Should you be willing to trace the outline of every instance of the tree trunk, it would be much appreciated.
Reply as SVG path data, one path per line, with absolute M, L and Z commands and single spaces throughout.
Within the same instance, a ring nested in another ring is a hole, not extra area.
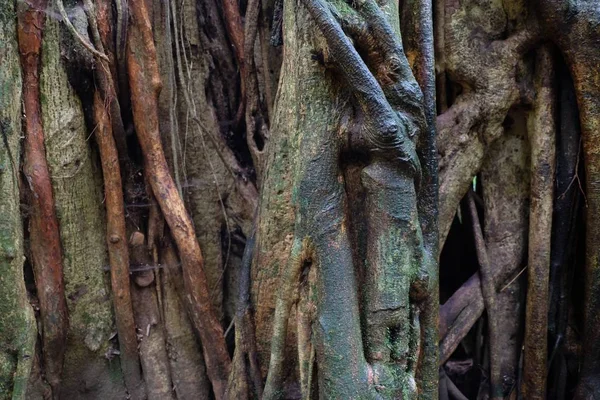
M 21 101 L 22 87 L 17 38 L 15 4 L 10 2 L 3 6 L 0 15 L 0 37 L 5 44 L 0 49 L 0 130 L 2 135 L 0 181 L 0 264 L 1 271 L 0 286 L 0 344 L 0 398 L 25 399 L 34 356 L 37 331 L 33 311 L 29 303 L 23 275 L 24 249 L 23 228 L 19 206 L 20 202 L 19 191 L 19 164 L 21 148 L 20 138 L 21 132 Z
M 278 0 L 181 0 L 7 0 L 0 5 L 0 391 L 0 399 L 234 399 L 309 399 L 592 398 L 599 395 L 597 263 L 598 241 L 597 144 L 600 87 L 597 70 L 600 14 L 592 1 L 536 0 L 534 8 L 522 0 L 408 0 L 404 1 Z

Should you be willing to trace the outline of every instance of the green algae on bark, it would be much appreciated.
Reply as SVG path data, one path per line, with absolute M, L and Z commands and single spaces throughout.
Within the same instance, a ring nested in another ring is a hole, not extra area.
M 295 357 L 287 345 L 298 328 L 299 352 L 315 352 L 319 396 L 327 398 L 365 398 L 396 395 L 412 398 L 418 396 L 415 380 L 422 325 L 418 322 L 418 303 L 428 296 L 428 285 L 413 285 L 423 279 L 422 266 L 426 262 L 419 223 L 414 178 L 420 172 L 413 141 L 425 124 L 421 93 L 411 72 L 399 41 L 398 11 L 392 3 L 379 6 L 369 1 L 354 4 L 355 10 L 342 14 L 323 1 L 304 1 L 303 6 L 284 3 L 284 58 L 264 181 L 253 269 L 257 316 L 259 353 L 265 352 L 261 330 L 274 308 L 269 370 L 264 395 L 268 399 L 285 397 L 283 382 L 297 373 L 289 364 Z M 347 214 L 349 203 L 362 200 L 346 196 L 345 163 L 341 159 L 353 154 L 363 157 L 362 182 L 367 198 L 365 217 L 367 237 L 366 263 L 352 250 L 351 232 L 355 229 Z M 312 346 L 305 343 L 306 312 L 311 316 Z M 289 327 L 298 300 L 301 307 L 297 326 Z M 314 290 L 299 289 L 308 276 L 314 276 Z M 349 30 L 365 62 L 342 31 L 342 27 Z M 303 397 L 310 397 L 311 384 L 302 383 Z M 303 363 L 313 360 L 311 353 L 297 355 Z M 370 29 L 355 26 L 356 18 L 362 19 Z M 374 42 L 379 54 L 366 47 Z M 302 377 L 310 367 L 300 365 Z M 274 285 L 278 285 L 278 294 L 273 296 Z M 366 65 L 374 69 L 373 75 Z
M 0 150 L 0 333 L 0 399 L 27 400 L 27 386 L 34 358 L 37 329 L 33 311 L 28 301 L 23 272 L 24 250 L 23 230 L 19 207 L 20 198 L 19 193 L 18 172 L 21 149 L 20 143 L 21 127 L 21 101 L 22 85 L 16 33 L 16 12 L 14 2 L 3 2 L 0 6 L 0 81 L 0 133 L 1 137 Z
M 89 132 L 85 122 L 82 104 L 69 82 L 65 66 L 61 58 L 60 47 L 61 35 L 71 35 L 61 31 L 58 21 L 48 19 L 45 30 L 42 52 L 42 65 L 40 78 L 43 122 L 46 133 L 45 146 L 50 169 L 64 255 L 64 274 L 67 303 L 70 313 L 70 324 L 61 395 L 76 399 L 91 391 L 102 397 L 124 396 L 125 390 L 120 373 L 115 375 L 115 368 L 105 355 L 111 345 L 109 339 L 114 328 L 110 289 L 105 271 L 108 262 L 106 246 L 101 174 L 98 164 L 98 159 L 90 147 Z

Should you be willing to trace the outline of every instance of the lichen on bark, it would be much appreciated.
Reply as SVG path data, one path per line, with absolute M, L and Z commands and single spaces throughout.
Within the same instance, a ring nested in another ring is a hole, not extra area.
M 92 151 L 82 105 L 70 83 L 61 57 L 60 37 L 70 33 L 61 31 L 59 22 L 48 18 L 44 34 L 40 83 L 40 93 L 43 123 L 46 135 L 45 145 L 52 180 L 64 254 L 64 268 L 65 290 L 70 316 L 70 324 L 61 395 L 79 399 L 91 390 L 99 396 L 122 396 L 125 392 L 117 366 L 110 365 L 118 360 L 109 361 L 105 356 L 111 344 L 109 340 L 114 328 L 110 289 L 106 272 L 108 265 L 101 179 L 97 155 Z
M 298 329 L 299 361 L 317 363 L 319 395 L 328 398 L 365 398 L 383 396 L 416 397 L 418 388 L 415 379 L 422 327 L 418 320 L 418 305 L 431 291 L 425 265 L 431 266 L 424 252 L 417 210 L 414 176 L 421 173 L 413 141 L 425 124 L 421 93 L 411 72 L 400 42 L 397 7 L 390 3 L 379 6 L 369 0 L 338 10 L 337 5 L 319 1 L 307 1 L 296 4 L 284 3 L 284 57 L 264 179 L 253 271 L 257 324 L 259 354 L 266 358 L 267 335 L 271 333 L 269 369 L 264 395 L 267 399 L 285 397 L 285 381 L 297 374 L 290 361 L 296 358 L 289 344 Z M 355 157 L 363 173 L 353 175 L 366 194 L 365 213 L 368 251 L 352 252 L 351 231 L 361 228 L 352 225 L 347 211 L 350 203 L 361 200 L 347 195 L 344 157 Z M 306 345 L 306 323 L 312 332 L 311 345 Z M 310 396 L 311 385 L 302 383 L 303 396 Z M 298 323 L 288 328 L 296 307 Z M 300 364 L 300 376 L 313 367 Z M 301 289 L 303 282 L 312 282 L 314 289 Z M 356 41 L 355 50 L 342 28 Z
M 0 99 L 0 133 L 2 142 L 0 146 L 0 333 L 0 399 L 27 399 L 26 390 L 34 356 L 37 330 L 33 311 L 29 303 L 23 275 L 24 247 L 23 231 L 19 207 L 20 203 L 18 173 L 20 151 L 21 117 L 21 72 L 18 53 L 16 31 L 16 11 L 14 2 L 5 2 L 0 5 Z

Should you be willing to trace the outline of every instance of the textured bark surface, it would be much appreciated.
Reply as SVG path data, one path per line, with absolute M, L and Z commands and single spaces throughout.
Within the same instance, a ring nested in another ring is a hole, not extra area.
M 85 398 L 90 392 L 102 396 L 119 396 L 125 392 L 117 360 L 109 361 L 104 357 L 113 344 L 109 341 L 113 330 L 113 317 L 110 286 L 105 272 L 108 265 L 101 174 L 97 159 L 90 147 L 89 131 L 85 121 L 81 102 L 69 82 L 65 67 L 61 61 L 60 49 L 61 37 L 69 34 L 61 32 L 57 20 L 47 19 L 42 52 L 41 95 L 42 116 L 46 133 L 46 150 L 50 168 L 65 259 L 64 273 L 66 297 L 70 315 L 70 324 L 61 396 L 72 398 Z
M 21 145 L 20 141 L 21 123 L 21 102 L 22 86 L 17 39 L 15 6 L 12 2 L 0 3 L 0 39 L 4 43 L 0 48 L 0 127 L 2 138 L 0 150 L 0 332 L 0 399 L 26 399 L 27 384 L 32 367 L 37 331 L 33 310 L 29 304 L 23 276 L 24 248 L 23 230 L 19 207 L 19 183 L 18 164 Z
M 25 9 L 38 1 L 8 0 L 0 6 L 0 297 L 0 398 L 265 399 L 373 398 L 442 399 L 594 398 L 598 391 L 597 200 L 598 48 L 600 15 L 594 1 L 580 0 L 408 0 L 404 1 L 284 0 L 51 0 L 30 33 L 42 38 L 39 95 L 26 83 L 23 99 L 21 73 L 37 80 L 25 57 L 19 69 L 16 4 Z M 51 251 L 62 265 L 69 319 L 67 334 L 64 372 L 59 374 L 61 347 L 47 345 L 48 300 L 36 291 L 34 275 L 53 272 L 38 261 Z M 49 173 L 44 192 L 55 199 L 33 198 L 57 213 L 44 228 L 58 227 L 49 246 L 40 246 L 34 227 L 41 208 L 29 207 L 25 142 L 32 123 L 42 130 Z M 557 172 L 552 171 L 553 134 L 556 138 Z
M 115 322 L 119 340 L 120 360 L 125 382 L 129 392 L 137 397 L 141 397 L 144 391 L 139 364 L 138 346 L 130 290 L 130 260 L 128 248 L 125 220 L 125 209 L 123 201 L 123 191 L 117 150 L 107 111 L 99 93 L 94 96 L 95 135 L 100 155 L 103 174 L 105 195 L 107 229 L 106 242 L 108 248 L 111 284 L 115 314 Z
M 484 211 L 485 219 L 484 230 L 486 245 L 495 287 L 495 310 L 488 310 L 488 326 L 490 330 L 490 392 L 492 398 L 502 398 L 515 389 L 520 351 L 523 308 L 521 301 L 523 282 L 518 278 L 513 281 L 525 265 L 527 230 L 527 219 L 529 192 L 529 146 L 527 142 L 526 124 L 523 114 L 516 112 L 508 115 L 514 120 L 514 125 L 490 149 L 481 173 L 484 198 Z
M 23 171 L 29 187 L 28 203 L 31 208 L 31 215 L 29 221 L 30 251 L 36 287 L 36 294 L 39 301 L 43 360 L 47 380 L 51 387 L 53 398 L 57 398 L 59 392 L 67 337 L 68 321 L 63 274 L 63 258 L 53 194 L 44 142 L 44 129 L 42 125 L 40 84 L 39 73 L 41 62 L 42 33 L 44 28 L 46 1 L 36 1 L 29 5 L 22 4 L 18 11 L 18 37 L 23 73 L 23 112 L 25 117 L 24 132 L 24 158 Z
M 552 54 L 548 48 L 540 48 L 536 57 L 536 73 L 535 78 L 536 96 L 528 127 L 531 150 L 531 196 L 529 225 L 536 228 L 529 231 L 528 281 L 524 343 L 523 384 L 523 395 L 532 399 L 546 399 L 546 387 L 548 338 L 549 283 L 551 248 L 552 220 L 554 190 L 556 127 L 556 92 L 554 88 L 554 72 Z
M 132 96 L 132 108 L 137 133 L 145 160 L 146 171 L 150 184 L 177 245 L 183 266 L 184 283 L 189 300 L 188 310 L 197 330 L 202 342 L 207 371 L 217 398 L 221 398 L 225 390 L 230 366 L 230 360 L 225 344 L 223 330 L 211 305 L 206 277 L 204 270 L 202 254 L 189 216 L 168 169 L 161 142 L 158 123 L 158 97 L 161 83 L 156 58 L 156 50 L 151 36 L 150 23 L 146 7 L 142 0 L 135 0 L 131 6 L 133 23 L 130 31 L 127 62 Z
M 440 242 L 444 242 L 459 203 L 466 192 L 473 178 L 481 168 L 487 147 L 502 135 L 504 121 L 510 108 L 521 100 L 523 87 L 520 83 L 523 79 L 520 65 L 521 59 L 536 37 L 535 25 L 525 23 L 526 7 L 519 1 L 504 7 L 499 1 L 485 1 L 480 4 L 447 2 L 445 10 L 445 65 L 447 73 L 462 88 L 462 92 L 447 111 L 437 117 L 438 143 L 440 155 L 440 214 L 439 218 Z

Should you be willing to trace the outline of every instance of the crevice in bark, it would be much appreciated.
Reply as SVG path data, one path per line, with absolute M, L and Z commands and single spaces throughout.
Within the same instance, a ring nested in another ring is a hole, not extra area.
M 552 246 L 550 276 L 550 301 L 548 325 L 548 339 L 552 352 L 549 359 L 548 394 L 550 399 L 562 399 L 566 397 L 569 371 L 568 361 L 569 355 L 568 340 L 569 308 L 573 306 L 572 300 L 573 295 L 572 290 L 576 266 L 576 245 L 581 234 L 578 229 L 582 224 L 581 190 L 578 183 L 579 175 L 583 174 L 581 158 L 582 149 L 578 113 L 573 84 L 563 59 L 557 63 L 556 74 L 558 78 L 558 98 L 557 105 L 559 117 L 559 127 L 556 142 L 556 187 L 554 193 L 554 211 L 552 227 Z

